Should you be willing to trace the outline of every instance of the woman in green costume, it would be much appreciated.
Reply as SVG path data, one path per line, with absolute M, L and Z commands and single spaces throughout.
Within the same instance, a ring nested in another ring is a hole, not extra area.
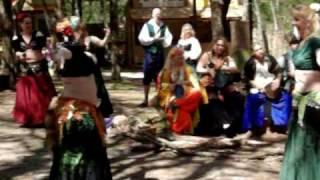
M 295 80 L 296 82 L 294 92 L 295 115 L 289 129 L 289 134 L 283 163 L 280 175 L 280 180 L 315 180 L 320 178 L 320 38 L 318 33 L 319 29 L 318 17 L 312 9 L 305 5 L 298 5 L 293 10 L 293 25 L 296 27 L 300 41 L 299 47 L 293 52 L 292 56 L 295 67 Z

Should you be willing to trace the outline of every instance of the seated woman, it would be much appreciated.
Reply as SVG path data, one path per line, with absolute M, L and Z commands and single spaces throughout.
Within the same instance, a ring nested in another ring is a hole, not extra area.
M 58 47 L 55 59 L 61 63 L 61 78 L 64 88 L 60 96 L 56 101 L 56 105 L 50 112 L 51 118 L 47 120 L 48 137 L 52 144 L 53 156 L 53 162 L 50 174 L 50 180 L 75 179 L 84 179 L 107 180 L 112 179 L 111 173 L 106 151 L 105 133 L 105 129 L 102 117 L 96 105 L 98 101 L 97 94 L 97 89 L 94 76 L 95 65 L 90 57 L 86 55 L 84 44 L 76 37 L 70 37 L 74 40 L 64 44 L 66 48 L 62 47 Z M 62 33 L 66 29 L 70 29 L 69 24 L 65 21 L 58 24 L 58 31 Z
M 283 91 L 280 87 L 281 78 L 280 69 L 276 61 L 273 57 L 266 55 L 263 49 L 259 44 L 254 47 L 254 53 L 252 57 L 246 62 L 244 70 L 245 79 L 247 80 L 247 84 L 249 93 L 246 99 L 245 110 L 243 120 L 243 129 L 246 133 L 248 131 L 247 135 L 250 136 L 252 132 L 250 130 L 255 130 L 258 134 L 264 133 L 266 125 L 267 127 L 269 122 L 272 130 L 276 130 L 276 129 L 285 131 L 287 127 L 292 107 L 291 101 L 292 99 L 287 91 Z
M 200 135 L 220 135 L 223 133 L 228 133 L 228 135 L 232 136 L 239 132 L 242 117 L 244 98 L 237 89 L 234 82 L 240 80 L 239 75 L 240 74 L 234 59 L 229 56 L 228 51 L 228 46 L 227 41 L 221 37 L 216 39 L 211 50 L 203 54 L 197 65 L 197 71 L 201 78 L 201 80 L 208 79 L 210 82 L 206 88 L 210 103 L 201 105 L 200 110 L 200 123 L 195 132 Z
M 202 95 L 200 91 L 200 85 L 193 71 L 192 67 L 186 65 L 184 59 L 183 50 L 179 48 L 172 48 L 169 52 L 164 67 L 161 71 L 158 77 L 158 92 L 157 96 L 159 100 L 159 104 L 162 109 L 166 112 L 168 121 L 170 125 L 172 131 L 179 134 L 189 134 L 193 133 L 193 129 L 198 121 L 198 108 L 202 100 Z

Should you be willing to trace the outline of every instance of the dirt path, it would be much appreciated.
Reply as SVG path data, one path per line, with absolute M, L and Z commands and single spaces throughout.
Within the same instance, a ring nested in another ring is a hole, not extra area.
M 182 179 L 189 180 L 199 179 L 218 180 L 277 180 L 282 158 L 284 143 L 280 142 L 271 144 L 267 144 L 259 141 L 252 141 L 248 144 L 236 149 L 209 149 L 205 156 L 183 156 L 167 151 L 158 151 L 145 150 L 135 151 L 131 149 L 138 143 L 130 139 L 117 135 L 114 130 L 111 130 L 108 136 L 108 154 L 111 162 L 113 175 L 115 180 L 141 180 L 145 179 L 152 180 L 178 180 Z M 17 180 L 28 180 L 47 179 L 52 157 L 45 147 L 45 134 L 44 129 L 31 129 L 21 128 L 13 122 L 10 114 L 14 101 L 14 92 L 6 91 L 0 93 L 0 180 L 12 179 Z M 139 80 L 130 80 L 120 84 L 108 84 L 109 91 L 116 110 L 116 114 L 124 114 L 130 117 L 138 117 L 144 120 L 158 118 L 158 114 L 156 110 L 152 108 L 140 109 L 136 106 L 141 102 L 143 95 Z

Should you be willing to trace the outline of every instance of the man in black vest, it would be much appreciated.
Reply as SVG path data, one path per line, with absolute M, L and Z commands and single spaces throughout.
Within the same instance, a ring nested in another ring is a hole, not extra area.
M 138 38 L 145 50 L 143 70 L 144 74 L 143 82 L 144 88 L 144 95 L 145 95 L 143 103 L 139 106 L 144 107 L 148 107 L 148 96 L 152 80 L 156 81 L 158 74 L 162 68 L 164 63 L 164 48 L 170 47 L 172 40 L 172 35 L 168 28 L 161 20 L 161 11 L 158 7 L 152 10 L 152 18 L 147 22 L 143 26 L 139 34 Z

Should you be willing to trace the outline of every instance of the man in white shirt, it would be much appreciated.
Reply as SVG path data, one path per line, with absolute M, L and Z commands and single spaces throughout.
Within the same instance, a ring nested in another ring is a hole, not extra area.
M 158 7 L 152 10 L 152 18 L 147 22 L 143 26 L 139 34 L 138 38 L 145 50 L 143 71 L 144 73 L 143 83 L 144 87 L 144 96 L 145 94 L 144 100 L 142 104 L 139 105 L 142 107 L 148 107 L 148 96 L 152 80 L 156 81 L 158 74 L 162 68 L 164 63 L 164 48 L 170 47 L 172 40 L 172 35 L 168 28 L 161 20 L 161 11 Z

